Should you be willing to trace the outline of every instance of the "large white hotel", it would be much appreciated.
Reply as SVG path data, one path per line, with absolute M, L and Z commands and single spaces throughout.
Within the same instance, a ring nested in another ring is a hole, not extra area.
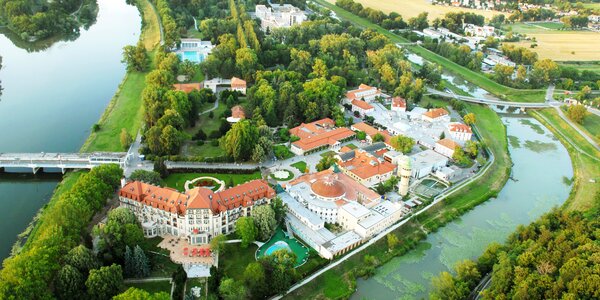
M 275 196 L 275 191 L 263 180 L 254 180 L 216 193 L 209 189 L 200 187 L 194 188 L 185 193 L 181 193 L 173 189 L 156 186 L 137 181 L 126 183 L 119 192 L 120 205 L 131 209 L 141 223 L 146 237 L 169 235 L 179 236 L 187 238 L 190 244 L 204 244 L 209 242 L 212 237 L 221 234 L 227 234 L 235 230 L 235 221 L 241 216 L 249 216 L 254 206 L 268 204 Z

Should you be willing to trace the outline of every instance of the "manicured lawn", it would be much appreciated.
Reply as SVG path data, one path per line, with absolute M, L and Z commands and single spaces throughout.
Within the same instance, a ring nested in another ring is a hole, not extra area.
M 437 64 L 470 82 L 477 85 L 501 98 L 511 101 L 518 102 L 543 102 L 545 90 L 520 90 L 504 86 L 488 78 L 482 73 L 473 71 L 457 64 L 444 57 L 417 45 L 405 46 L 409 50 L 422 57 L 426 60 Z M 316 2 L 335 12 L 341 19 L 345 19 L 362 27 L 368 28 L 382 34 L 390 39 L 393 43 L 405 43 L 409 42 L 407 39 L 392 33 L 376 24 L 355 15 L 343 9 L 323 0 L 316 0 Z
M 182 191 L 184 190 L 184 185 L 186 181 L 199 177 L 206 176 L 210 176 L 222 180 L 227 184 L 232 180 L 234 185 L 237 185 L 255 179 L 260 179 L 262 174 L 258 171 L 250 174 L 237 174 L 215 173 L 175 173 L 171 174 L 163 180 L 163 185 L 169 187 Z
M 126 288 L 133 287 L 144 290 L 152 294 L 154 293 L 165 292 L 169 294 L 170 294 L 171 290 L 171 285 L 170 281 L 166 280 L 168 281 L 154 281 L 150 282 L 132 283 L 125 283 Z
M 600 116 L 590 113 L 584 120 L 582 127 L 598 142 L 596 143 L 600 143 Z
M 333 156 L 337 153 L 331 150 L 328 151 L 326 151 L 320 154 L 321 157 L 328 157 Z
M 147 50 L 151 50 L 155 48 L 160 42 L 160 31 L 159 18 L 154 9 L 148 0 L 138 0 L 137 3 L 138 7 L 143 11 L 142 18 L 143 29 L 141 34 L 141 38 Z
M 281 170 L 284 171 L 288 174 L 287 175 L 285 178 L 279 178 L 274 175 L 276 174 L 270 174 L 270 177 L 276 180 L 283 181 L 287 181 L 292 179 L 293 177 L 294 179 L 294 175 L 291 171 L 287 170 Z
M 224 273 L 227 277 L 232 278 L 236 280 L 242 280 L 244 271 L 247 265 L 251 263 L 256 261 L 255 257 L 255 253 L 258 247 L 254 244 L 252 244 L 245 248 L 240 247 L 240 244 L 229 244 L 226 246 L 226 250 L 224 254 L 220 255 L 219 260 L 219 267 L 223 269 Z
M 563 121 L 554 109 L 546 109 L 538 112 L 534 111 L 530 113 L 543 124 L 548 127 L 563 144 L 569 152 L 573 166 L 575 181 L 570 196 L 563 206 L 570 210 L 579 210 L 591 214 L 599 210 L 600 208 L 597 201 L 596 196 L 600 191 L 600 185 L 596 182 L 600 182 L 600 162 L 589 157 L 592 156 L 600 159 L 600 152 L 598 151 L 574 129 L 567 123 Z M 571 142 L 575 144 L 586 153 L 591 156 L 584 155 L 571 146 Z M 595 183 L 590 181 L 595 179 Z
M 302 161 L 301 161 L 291 164 L 291 166 L 296 168 L 297 169 L 302 173 L 304 173 L 306 170 L 307 166 L 306 162 Z
M 219 129 L 221 120 L 220 119 L 224 112 L 228 109 L 226 104 L 219 102 L 219 106 L 214 110 L 212 112 L 213 118 L 210 117 L 210 113 L 202 114 L 197 121 L 195 126 L 191 128 L 186 130 L 188 133 L 193 134 L 197 132 L 200 128 L 205 131 L 206 135 L 210 135 L 210 133 Z M 208 106 L 203 109 L 201 107 L 201 111 L 209 109 L 215 104 L 211 102 Z
M 205 141 L 203 145 L 198 145 L 192 141 L 186 145 L 185 151 L 185 155 L 193 156 L 208 157 L 217 157 L 223 155 L 223 150 L 218 146 L 213 146 L 210 141 Z
M 353 150 L 358 148 L 359 147 L 355 145 L 351 143 L 352 144 L 349 144 L 345 145 L 349 148 Z
M 160 248 L 157 245 L 164 239 L 160 237 L 157 237 L 149 239 L 144 239 L 144 243 L 141 246 L 149 256 L 151 264 L 151 277 L 169 277 L 178 269 L 178 264 L 172 262 L 168 256 L 170 251 Z M 152 252 L 157 252 L 155 253 L 149 253 Z

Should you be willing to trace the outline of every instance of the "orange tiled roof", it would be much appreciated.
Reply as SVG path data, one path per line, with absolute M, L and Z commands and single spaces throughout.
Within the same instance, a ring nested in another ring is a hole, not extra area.
M 358 100 L 354 99 L 356 100 L 352 100 L 352 102 L 351 102 L 353 106 L 356 106 L 364 110 L 367 110 L 375 108 L 368 103 L 362 100 Z
M 389 144 L 392 137 L 391 136 L 387 130 L 383 131 L 381 131 L 369 125 L 364 122 L 354 124 L 351 126 L 357 130 L 365 132 L 368 136 L 372 138 L 377 134 L 381 134 L 384 138 L 384 143 Z
M 173 85 L 174 89 L 178 91 L 183 91 L 187 93 L 189 93 L 193 91 L 194 90 L 199 90 L 203 88 L 203 87 L 202 83 L 178 83 Z
M 351 149 L 351 148 L 347 146 L 343 146 L 340 150 L 341 153 L 344 153 L 352 151 L 354 149 Z
M 265 198 L 271 198 L 275 197 L 275 191 L 263 180 L 255 180 L 215 193 L 208 189 L 199 187 L 192 189 L 186 193 L 182 193 L 170 188 L 164 188 L 137 181 L 127 183 L 119 192 L 120 196 L 169 212 L 175 213 L 181 215 L 185 215 L 187 209 L 210 209 L 215 214 L 241 206 L 250 206 L 255 201 Z
M 247 84 L 246 81 L 245 81 L 241 79 L 236 77 L 232 77 L 231 82 L 231 87 L 234 88 L 246 88 Z
M 428 111 L 423 114 L 424 115 L 430 118 L 434 119 L 444 116 L 449 115 L 448 111 L 442 108 L 435 108 Z
M 363 150 L 356 149 L 354 158 L 345 162 L 340 162 L 340 166 L 345 169 L 359 177 L 363 179 L 367 179 L 377 175 L 382 175 L 387 174 L 393 171 L 396 167 L 392 164 L 386 161 L 379 161 L 377 158 Z
M 326 145 L 332 145 L 339 141 L 355 135 L 355 133 L 349 129 L 343 127 L 339 128 L 335 128 L 335 123 L 330 117 L 307 124 L 303 124 L 289 130 L 290 134 L 297 136 L 301 139 L 292 144 L 297 147 L 306 151 Z
M 456 148 L 461 146 L 455 142 L 451 139 L 447 138 L 444 139 L 440 140 L 435 144 L 438 144 L 446 148 L 451 150 L 455 150 Z
M 380 90 L 365 84 L 361 84 L 358 89 L 352 90 L 347 92 L 346 94 L 346 98 L 353 100 L 354 99 L 361 99 L 355 94 L 362 92 L 370 90 L 375 90 L 376 93 L 380 93 L 381 92 Z
M 453 123 L 449 125 L 449 131 L 454 132 L 463 132 L 472 133 L 472 130 L 470 126 L 460 123 Z
M 392 105 L 393 107 L 397 107 L 406 108 L 406 102 L 404 98 L 397 96 L 392 99 Z

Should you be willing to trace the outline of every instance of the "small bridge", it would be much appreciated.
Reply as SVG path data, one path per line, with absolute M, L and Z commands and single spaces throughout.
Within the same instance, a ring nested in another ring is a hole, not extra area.
M 0 153 L 0 171 L 23 172 L 30 169 L 35 174 L 41 169 L 60 169 L 63 174 L 69 169 L 90 169 L 97 166 L 105 164 L 117 164 L 124 168 L 127 164 L 131 156 L 124 152 L 105 152 L 83 153 Z
M 533 103 L 525 102 L 514 102 L 498 100 L 468 96 L 459 95 L 452 93 L 439 91 L 428 87 L 426 95 L 435 95 L 450 98 L 452 98 L 468 102 L 475 103 L 493 105 L 505 106 L 509 107 L 526 108 L 536 109 L 547 108 L 552 106 L 550 103 L 546 102 Z

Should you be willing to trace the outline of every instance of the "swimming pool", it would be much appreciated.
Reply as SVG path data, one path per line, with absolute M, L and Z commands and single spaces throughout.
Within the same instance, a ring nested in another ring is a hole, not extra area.
M 292 252 L 291 248 L 290 247 L 286 242 L 282 241 L 278 241 L 276 242 L 268 248 L 266 249 L 265 254 L 266 255 L 270 255 L 274 253 L 276 251 L 284 249 L 288 251 Z
M 198 63 L 202 62 L 202 55 L 195 51 L 185 51 L 183 52 L 179 52 L 178 54 L 181 60 L 186 60 Z

